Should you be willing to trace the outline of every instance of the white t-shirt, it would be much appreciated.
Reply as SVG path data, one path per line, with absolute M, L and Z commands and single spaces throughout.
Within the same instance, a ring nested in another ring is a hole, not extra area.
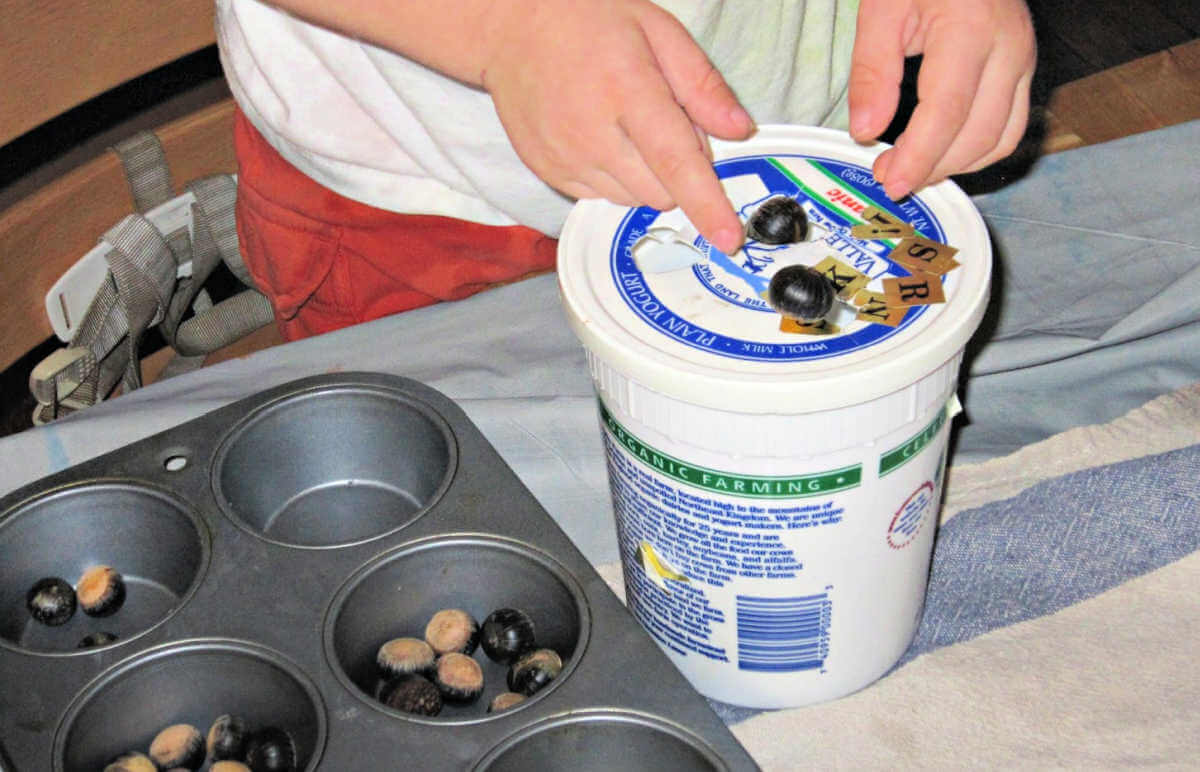
M 217 0 L 217 33 L 222 62 L 234 97 L 255 127 L 293 165 L 327 187 L 349 198 L 396 212 L 445 215 L 492 225 L 524 224 L 556 237 L 573 202 L 544 183 L 524 166 L 509 143 L 489 95 L 393 53 L 304 22 L 257 0 Z M 657 0 L 687 27 L 758 123 L 788 123 L 845 127 L 847 120 L 846 90 L 858 0 Z

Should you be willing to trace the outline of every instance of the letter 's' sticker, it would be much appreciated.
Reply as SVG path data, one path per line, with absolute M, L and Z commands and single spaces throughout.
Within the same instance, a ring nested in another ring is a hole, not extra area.
M 943 275 L 957 267 L 960 264 L 951 258 L 959 251 L 955 248 L 932 240 L 917 237 L 904 238 L 887 257 L 913 271 L 939 275 Z

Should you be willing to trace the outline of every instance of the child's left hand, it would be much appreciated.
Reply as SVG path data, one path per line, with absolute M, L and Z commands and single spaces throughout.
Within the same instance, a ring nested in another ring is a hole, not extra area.
M 1028 116 L 1030 87 L 1036 60 L 1036 47 L 1030 14 L 1023 0 L 861 0 L 849 86 L 850 132 L 859 142 L 874 139 L 886 129 L 897 109 L 905 57 L 924 54 L 917 82 L 918 106 L 894 147 L 879 155 L 873 174 L 893 200 L 952 174 L 978 170 L 1012 153 L 1024 132 Z

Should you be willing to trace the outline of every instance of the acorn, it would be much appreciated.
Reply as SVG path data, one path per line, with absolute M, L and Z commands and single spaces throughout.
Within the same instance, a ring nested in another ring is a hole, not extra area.
M 803 265 L 790 265 L 782 268 L 771 279 L 768 290 L 768 303 L 779 313 L 787 317 L 804 321 L 812 321 L 824 317 L 832 308 L 836 294 L 833 284 L 824 276 L 810 267 Z
M 247 737 L 246 725 L 244 720 L 239 716 L 226 714 L 217 718 L 210 727 L 206 736 L 206 748 L 207 756 L 216 761 L 242 758 Z
M 377 652 L 376 662 L 386 678 L 409 673 L 430 674 L 435 666 L 436 655 L 433 648 L 423 640 L 411 637 L 393 638 L 384 643 Z
M 486 655 L 494 661 L 508 665 L 526 651 L 535 647 L 535 635 L 533 621 L 524 611 L 511 608 L 502 608 L 494 611 L 485 619 L 480 628 L 480 645 Z
M 205 761 L 205 746 L 204 739 L 199 730 L 189 724 L 182 723 L 169 726 L 158 733 L 151 742 L 149 749 L 149 757 L 161 768 L 181 767 L 192 770 L 198 769 Z
M 560 656 L 551 649 L 542 648 L 533 650 L 523 655 L 512 664 L 507 675 L 507 683 L 510 690 L 528 696 L 532 695 L 547 685 L 559 675 L 563 666 Z
M 251 768 L 240 761 L 234 760 L 222 760 L 214 763 L 209 767 L 209 772 L 252 772 Z
M 441 711 L 443 704 L 441 692 L 431 681 L 417 674 L 404 674 L 385 683 L 380 693 L 380 700 L 389 707 L 403 712 L 428 716 L 436 716 Z
M 515 692 L 510 691 L 497 694 L 490 702 L 487 711 L 488 713 L 501 712 L 516 706 L 527 699 L 525 695 Z
M 297 753 L 293 738 L 284 730 L 274 726 L 262 728 L 247 739 L 245 749 L 245 764 L 254 772 L 295 772 Z
M 158 768 L 154 762 L 143 753 L 133 751 L 120 755 L 103 768 L 103 772 L 157 772 Z
M 424 634 L 425 639 L 438 655 L 453 652 L 471 654 L 477 646 L 479 633 L 479 625 L 470 614 L 460 609 L 443 609 L 434 614 L 427 625 Z
M 116 612 L 124 602 L 126 593 L 125 583 L 121 574 L 108 565 L 99 565 L 88 568 L 83 574 L 76 585 L 76 592 L 80 608 L 89 616 L 104 617 Z
M 82 649 L 90 648 L 109 645 L 118 639 L 116 635 L 112 633 L 104 631 L 87 634 L 77 645 L 77 648 Z
M 804 241 L 808 234 L 808 221 L 806 213 L 797 200 L 785 195 L 778 195 L 770 198 L 758 207 L 747 223 L 747 236 L 764 244 L 777 245 Z
M 34 619 L 49 626 L 59 626 L 68 621 L 76 610 L 76 596 L 72 587 L 64 580 L 58 577 L 47 577 L 36 582 L 28 592 L 26 600 L 27 609 Z
M 478 662 L 468 655 L 455 652 L 450 652 L 438 658 L 433 682 L 446 702 L 458 704 L 468 704 L 475 701 L 482 693 L 484 682 L 483 672 Z

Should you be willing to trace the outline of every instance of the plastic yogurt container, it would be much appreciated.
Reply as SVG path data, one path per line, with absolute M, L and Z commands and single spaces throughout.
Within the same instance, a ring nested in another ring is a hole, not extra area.
M 714 143 L 715 169 L 744 222 L 767 197 L 783 194 L 799 201 L 813 227 L 807 241 L 777 247 L 750 241 L 733 257 L 711 250 L 681 214 L 584 200 L 572 210 L 559 241 L 558 274 L 566 315 L 585 348 L 597 392 L 629 608 L 701 693 L 716 700 L 757 708 L 792 707 L 835 698 L 862 688 L 890 670 L 911 642 L 921 613 L 940 501 L 950 419 L 958 409 L 955 389 L 964 346 L 982 318 L 989 291 L 991 251 L 984 223 L 968 197 L 952 183 L 938 183 L 899 203 L 890 201 L 869 171 L 882 146 L 860 147 L 841 131 L 768 125 L 745 143 Z M 780 316 L 763 299 L 772 274 L 787 264 L 815 265 L 830 256 L 870 278 L 866 290 L 882 290 L 884 280 L 913 273 L 890 257 L 899 240 L 854 238 L 849 230 L 871 206 L 913 226 L 919 237 L 956 247 L 959 266 L 941 276 L 945 302 L 909 307 L 895 326 L 842 317 L 835 334 L 812 335 L 783 331 Z M 701 257 L 696 263 L 661 272 L 641 271 L 632 247 L 652 228 L 671 229 Z

